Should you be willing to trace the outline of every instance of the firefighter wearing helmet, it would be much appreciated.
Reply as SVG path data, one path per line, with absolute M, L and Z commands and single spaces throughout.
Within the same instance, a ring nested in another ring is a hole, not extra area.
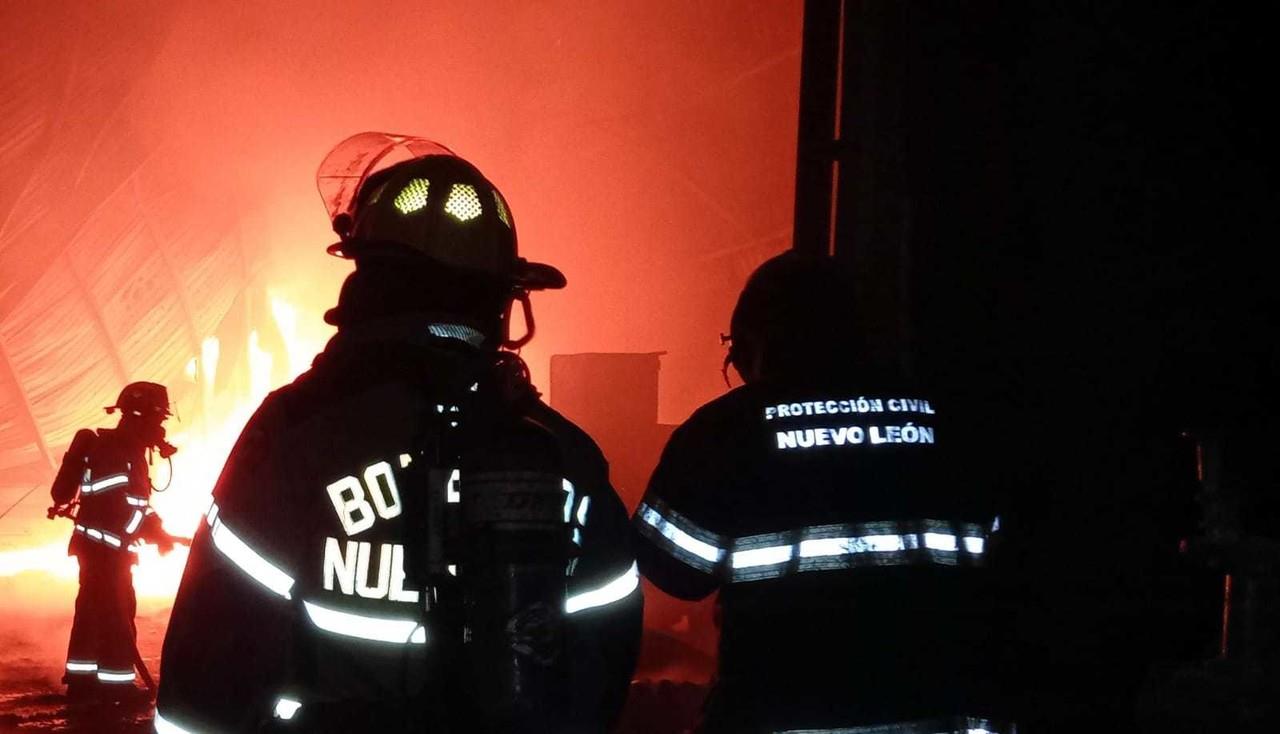
M 638 647 L 642 603 L 625 510 L 611 486 L 603 457 L 587 435 L 541 402 L 515 349 L 533 335 L 528 293 L 566 285 L 559 270 L 517 256 L 515 219 L 503 195 L 475 167 L 439 144 L 413 137 L 364 132 L 338 145 L 320 166 L 318 185 L 339 240 L 328 250 L 356 264 L 326 320 L 339 329 L 307 374 L 269 396 L 246 426 L 218 481 L 204 527 L 197 534 L 164 644 L 156 727 L 162 733 L 261 731 L 599 732 L 608 728 L 625 698 Z M 514 339 L 508 324 L 514 303 L 523 306 L 524 335 Z
M 166 387 L 152 382 L 136 382 L 125 386 L 115 403 L 104 410 L 109 414 L 119 411 L 121 415 L 117 428 L 77 431 L 50 489 L 54 503 L 48 517 L 71 517 L 74 527 L 68 552 L 79 560 L 79 586 L 63 681 L 72 703 L 121 701 L 142 696 L 135 683 L 138 671 L 147 674 L 137 655 L 134 622 L 136 603 L 131 570 L 136 563 L 139 543 L 156 543 L 164 553 L 172 548 L 176 539 L 167 533 L 150 504 L 149 451 L 158 450 L 165 459 L 177 450 L 165 441 L 164 421 L 170 414 Z
M 951 403 L 869 360 L 848 302 L 851 285 L 832 261 L 791 252 L 767 261 L 750 277 L 733 312 L 728 359 L 746 383 L 703 407 L 673 433 L 633 520 L 641 540 L 637 553 L 642 573 L 664 591 L 692 601 L 718 591 L 721 626 L 719 668 L 701 732 L 853 732 L 878 734 L 1008 732 L 994 719 L 992 673 L 999 665 L 986 648 L 994 620 L 989 571 L 997 522 L 985 475 L 966 471 L 962 446 L 972 435 Z

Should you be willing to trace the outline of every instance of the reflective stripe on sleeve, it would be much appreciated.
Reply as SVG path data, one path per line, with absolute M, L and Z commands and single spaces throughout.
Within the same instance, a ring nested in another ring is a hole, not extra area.
M 426 629 L 415 620 L 404 618 L 388 618 L 347 612 L 330 608 L 304 600 L 303 605 L 308 616 L 315 626 L 326 631 L 339 635 L 367 640 L 403 644 L 426 644 Z
M 81 485 L 81 492 L 84 494 L 94 494 L 102 492 L 118 486 L 129 484 L 129 479 L 128 474 L 118 473 Z
M 562 489 L 566 494 L 565 502 L 563 507 L 564 521 L 566 524 L 571 521 L 574 504 L 575 494 L 575 487 L 571 481 L 566 478 L 562 480 Z
M 630 568 L 620 576 L 596 588 L 569 596 L 566 600 L 565 607 L 566 613 L 570 614 L 587 609 L 603 606 L 624 599 L 637 589 L 639 584 L 638 566 L 634 561 Z
M 726 542 L 717 535 L 701 528 L 684 517 L 655 500 L 642 502 L 637 511 L 638 526 L 643 535 L 686 564 L 705 572 L 713 572 L 726 555 Z
M 148 499 L 143 497 L 137 497 L 133 495 L 126 495 L 126 499 L 127 503 L 135 507 L 144 508 L 148 507 L 149 503 Z
M 247 574 L 266 588 L 285 599 L 291 599 L 291 590 L 294 584 L 293 578 L 267 560 L 227 527 L 220 518 L 213 520 L 211 533 L 214 546 L 225 556 Z M 216 517 L 216 504 L 210 511 L 210 516 Z
M 130 519 L 125 529 L 126 534 L 133 534 L 139 527 L 144 517 L 144 512 L 141 510 L 134 510 L 133 514 Z

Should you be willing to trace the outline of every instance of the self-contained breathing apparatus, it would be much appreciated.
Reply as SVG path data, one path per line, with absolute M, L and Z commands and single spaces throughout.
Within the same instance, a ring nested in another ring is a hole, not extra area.
M 515 384 L 523 365 L 515 355 L 501 354 L 486 374 L 465 370 L 446 376 L 434 375 L 429 395 L 438 409 L 424 417 L 408 475 L 411 489 L 402 496 L 412 535 L 420 542 L 406 545 L 406 576 L 427 592 L 426 633 L 440 654 L 431 656 L 431 679 L 442 683 L 428 704 L 452 728 L 484 731 L 553 730 L 566 707 L 563 605 L 566 593 L 566 571 L 575 555 L 560 457 L 552 438 L 520 413 L 518 390 L 531 388 Z M 494 445 L 494 435 L 515 436 L 520 447 Z

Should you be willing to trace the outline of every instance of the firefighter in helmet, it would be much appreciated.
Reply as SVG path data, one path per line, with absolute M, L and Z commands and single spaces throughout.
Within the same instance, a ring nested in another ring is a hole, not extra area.
M 166 459 L 177 450 L 165 440 L 164 421 L 170 414 L 166 387 L 152 382 L 136 382 L 125 386 L 115 403 L 104 410 L 109 414 L 119 411 L 121 415 L 117 428 L 77 431 L 50 489 L 54 504 L 49 515 L 71 517 L 75 524 L 68 552 L 79 559 L 79 587 L 63 682 L 72 701 L 119 700 L 139 695 L 135 682 L 137 657 L 134 618 L 136 602 L 131 573 L 139 543 L 152 542 L 168 553 L 176 541 L 162 527 L 161 520 L 149 504 L 152 487 L 148 472 L 148 451 L 156 450 Z
M 518 257 L 514 217 L 504 197 L 474 166 L 439 144 L 413 137 L 364 132 L 338 145 L 321 164 L 317 182 L 340 240 L 328 250 L 356 263 L 327 319 L 338 331 L 304 376 L 269 396 L 247 425 L 227 460 L 179 590 L 165 640 L 156 724 L 158 732 L 327 731 L 603 732 L 622 707 L 637 653 L 642 603 L 625 510 L 610 485 L 604 457 L 585 434 L 538 399 L 514 350 L 533 334 L 529 292 L 565 286 L 559 270 Z M 517 302 L 524 312 L 525 334 L 513 340 L 507 323 Z
M 992 719 L 992 658 L 987 649 L 993 616 L 985 567 L 990 564 L 997 511 L 981 480 L 964 470 L 962 421 L 951 403 L 869 360 L 847 304 L 851 286 L 832 261 L 791 252 L 767 261 L 750 277 L 733 312 L 728 358 L 746 384 L 698 409 L 671 437 L 633 519 L 641 539 L 637 552 L 642 573 L 664 591 L 692 601 L 717 591 L 721 629 L 718 673 L 704 713 L 703 732 L 873 732 L 887 734 L 1005 731 Z

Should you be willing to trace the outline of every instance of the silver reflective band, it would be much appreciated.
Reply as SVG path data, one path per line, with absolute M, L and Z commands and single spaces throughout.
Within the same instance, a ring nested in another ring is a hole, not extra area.
M 132 534 L 138 529 L 144 517 L 144 513 L 140 510 L 135 510 L 125 530 L 126 534 Z
M 285 599 L 291 599 L 291 590 L 294 583 L 294 579 L 261 556 L 228 528 L 220 519 L 214 519 L 211 533 L 214 546 L 242 570 L 265 587 Z M 209 513 L 216 518 L 216 505 Z
M 567 493 L 563 509 L 564 522 L 568 524 L 571 520 L 575 496 L 575 488 L 571 481 L 567 479 L 562 479 L 562 490 Z
M 100 669 L 97 673 L 98 681 L 110 683 L 128 683 L 134 681 L 135 677 L 135 672 L 131 669 L 126 671 L 122 670 L 114 670 Z
M 683 529 L 677 525 L 677 521 L 667 519 L 658 510 L 643 501 L 638 509 L 638 516 L 643 523 L 653 528 L 672 545 L 690 554 L 711 564 L 717 564 L 724 558 L 726 551 L 722 548 L 694 537 L 691 532 L 707 533 L 691 523 L 684 521 L 688 527 Z M 701 566 L 702 564 L 691 563 L 690 565 Z
M 96 672 L 98 669 L 97 662 L 68 660 L 66 664 L 66 671 L 72 673 L 83 673 Z
M 980 718 L 962 716 L 851 727 L 815 729 L 791 729 L 775 732 L 775 734 L 998 734 L 1003 731 L 1009 734 L 1016 734 L 1017 729 L 1016 725 L 998 728 L 991 721 Z
M 157 710 L 154 716 L 154 726 L 156 734 L 197 734 L 196 731 L 184 728 L 167 719 Z
M 99 543 L 111 546 L 120 549 L 123 545 L 122 539 L 112 533 L 78 524 L 74 526 L 74 530 Z
M 212 502 L 209 508 L 206 512 L 206 521 L 209 526 L 212 527 L 217 518 L 219 508 L 216 502 Z
M 415 620 L 403 618 L 386 618 L 346 612 L 325 607 L 309 601 L 303 601 L 304 607 L 308 616 L 316 627 L 335 634 L 367 640 L 403 644 L 425 644 L 426 640 L 425 628 Z
M 453 468 L 446 484 L 446 502 L 452 504 L 460 503 L 460 493 L 459 489 L 460 481 L 460 470 Z
M 301 707 L 301 702 L 284 696 L 277 699 L 274 708 L 274 717 L 283 720 L 291 720 Z
M 793 572 L 836 570 L 866 565 L 955 565 L 980 562 L 985 551 L 985 532 L 981 526 L 969 523 L 950 523 L 934 520 L 824 525 L 787 531 L 736 539 L 729 563 L 733 581 L 751 581 L 778 577 Z
M 101 492 L 121 485 L 128 484 L 130 478 L 125 474 L 114 474 L 82 486 L 80 491 L 84 494 L 92 494 Z
M 146 498 L 136 497 L 132 495 L 126 495 L 126 499 L 127 503 L 133 506 L 143 508 L 147 507 L 149 503 Z
M 428 325 L 428 332 L 435 337 L 460 340 L 472 346 L 478 347 L 482 345 L 485 339 L 484 334 L 469 326 L 458 324 L 434 323 Z
M 597 588 L 569 596 L 566 600 L 565 610 L 568 614 L 613 603 L 626 597 L 636 590 L 639 584 L 638 566 L 634 561 L 630 568 L 620 576 Z

